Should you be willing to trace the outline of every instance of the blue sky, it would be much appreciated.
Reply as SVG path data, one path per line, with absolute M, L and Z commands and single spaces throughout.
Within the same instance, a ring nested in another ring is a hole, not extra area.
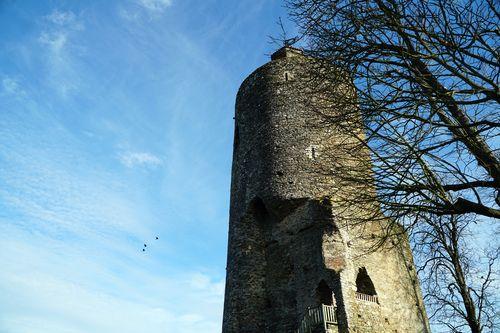
M 28 1 L 2 0 L 0 4 L 0 265 L 0 333 L 152 332 L 220 332 L 225 271 L 234 101 L 239 84 L 253 70 L 264 63 L 276 46 L 269 43 L 268 35 L 279 35 L 278 16 L 287 17 L 280 0 L 218 0 Z

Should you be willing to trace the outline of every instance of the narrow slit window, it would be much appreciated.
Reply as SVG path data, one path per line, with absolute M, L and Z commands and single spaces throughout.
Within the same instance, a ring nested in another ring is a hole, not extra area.
M 284 73 L 284 77 L 285 81 L 291 81 L 293 78 L 292 74 L 290 72 L 286 71 Z
M 308 157 L 312 160 L 316 160 L 320 154 L 319 149 L 318 151 L 319 146 L 317 145 L 311 145 L 305 149 L 305 151 Z
M 234 147 L 235 149 L 238 148 L 239 144 L 239 128 L 236 124 L 234 134 Z

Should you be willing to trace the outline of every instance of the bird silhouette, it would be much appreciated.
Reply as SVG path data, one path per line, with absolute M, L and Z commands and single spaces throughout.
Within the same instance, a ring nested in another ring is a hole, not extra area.
M 143 253 L 145 250 L 146 249 L 142 249 Z
M 144 244 L 144 247 L 147 247 L 147 244 Z
M 156 236 L 156 240 L 160 239 L 158 238 L 160 237 Z

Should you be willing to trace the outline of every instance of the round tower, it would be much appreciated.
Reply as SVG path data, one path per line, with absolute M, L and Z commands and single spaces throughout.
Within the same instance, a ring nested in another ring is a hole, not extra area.
M 402 332 L 423 332 L 426 327 L 425 314 L 420 320 L 414 297 L 420 299 L 419 291 L 405 301 L 403 307 L 415 330 L 403 330 L 407 326 L 390 323 L 384 313 L 400 309 L 389 302 L 397 302 L 393 296 L 383 295 L 387 302 L 387 311 L 381 311 L 376 289 L 378 282 L 383 279 L 380 269 L 398 273 L 392 279 L 399 283 L 408 283 L 401 267 L 407 268 L 394 253 L 394 259 L 383 262 L 386 253 L 370 254 L 358 260 L 356 244 L 352 245 L 350 231 L 339 225 L 337 214 L 330 198 L 349 189 L 340 188 L 331 170 L 333 165 L 351 163 L 339 147 L 352 143 L 354 139 L 335 131 L 328 121 L 337 109 L 333 104 L 336 99 L 353 99 L 354 95 L 349 79 L 322 61 L 305 56 L 299 49 L 284 47 L 273 54 L 270 62 L 259 68 L 246 78 L 239 89 L 236 101 L 227 269 L 223 332 L 230 333 L 259 332 L 307 332 L 307 326 L 323 327 L 323 332 L 349 332 L 363 326 L 363 316 L 371 321 L 381 315 L 380 324 L 373 324 L 373 331 L 362 328 L 359 332 L 381 332 L 387 328 L 398 329 Z M 356 313 L 367 309 L 357 305 L 360 301 L 373 303 L 370 317 Z M 321 316 L 323 323 L 313 323 L 315 316 Z M 356 282 L 367 287 L 360 292 Z M 391 322 L 400 321 L 392 315 Z M 359 151 L 368 158 L 368 152 Z M 378 281 L 373 282 L 374 273 Z
M 323 172 L 327 162 L 324 152 L 325 147 L 332 147 L 334 138 L 329 127 L 325 125 L 325 118 L 332 111 L 328 107 L 320 107 L 320 102 L 316 103 L 316 107 L 311 107 L 311 101 L 317 97 L 317 91 L 307 88 L 307 81 L 313 81 L 317 63 L 301 54 L 300 50 L 287 47 L 280 50 L 273 55 L 272 60 L 252 73 L 242 84 L 239 90 L 236 101 L 235 130 L 233 164 L 232 193 L 239 196 L 235 204 L 247 205 L 249 201 L 256 197 L 275 200 L 289 200 L 325 196 L 331 194 L 332 181 L 331 176 Z

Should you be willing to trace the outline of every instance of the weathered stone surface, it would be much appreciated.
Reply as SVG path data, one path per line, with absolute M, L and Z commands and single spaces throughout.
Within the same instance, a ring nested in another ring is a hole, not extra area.
M 375 251 L 366 251 L 369 245 L 366 236 L 380 233 L 381 224 L 365 225 L 351 225 L 352 217 L 363 213 L 358 208 L 348 213 L 332 204 L 331 196 L 348 195 L 352 189 L 340 188 L 327 168 L 334 163 L 351 163 L 335 153 L 337 146 L 350 141 L 324 124 L 325 116 L 335 110 L 321 103 L 321 96 L 314 93 L 316 89 L 307 89 L 307 83 L 317 61 L 302 55 L 295 50 L 282 50 L 275 54 L 272 61 L 259 68 L 243 82 L 237 96 L 231 194 L 229 238 L 223 332 L 232 333 L 269 332 L 295 332 L 307 307 L 317 306 L 322 300 L 318 286 L 325 283 L 333 292 L 337 306 L 338 332 L 428 332 L 428 325 L 411 256 L 407 242 L 402 248 L 385 246 Z M 375 289 L 377 302 L 357 299 L 356 276 L 363 267 Z M 327 83 L 335 91 L 348 93 L 348 83 L 340 81 Z M 374 191 L 368 184 L 366 191 Z

